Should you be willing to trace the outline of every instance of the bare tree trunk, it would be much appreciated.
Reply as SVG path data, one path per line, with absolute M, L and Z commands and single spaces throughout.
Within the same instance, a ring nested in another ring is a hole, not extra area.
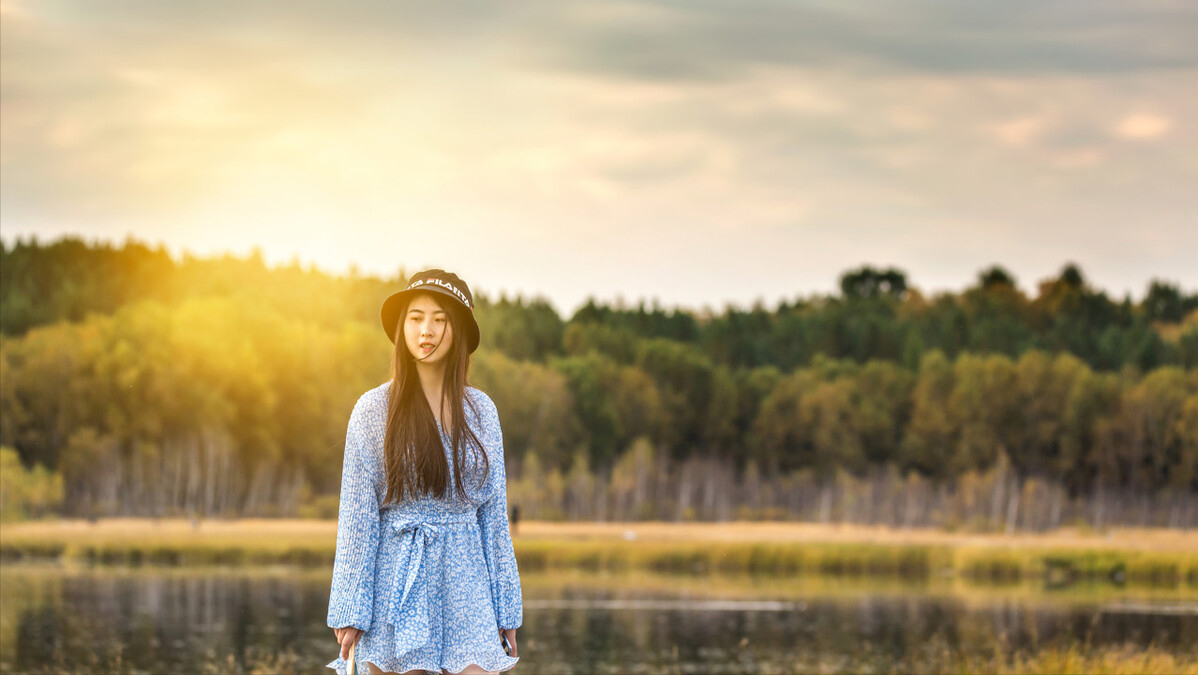
M 668 472 L 663 470 L 659 475 L 661 502 L 659 506 L 659 517 L 664 520 L 672 518 L 680 494 L 679 475 L 681 468 L 681 463 L 675 463 L 665 451 L 659 454 L 659 460 Z
M 277 499 L 275 515 L 286 517 L 291 517 L 296 514 L 304 480 L 302 469 L 297 467 L 291 471 L 289 476 L 284 482 Z
M 164 448 L 169 464 L 172 480 L 172 486 L 169 493 L 171 497 L 169 502 L 171 511 L 174 512 L 179 506 L 179 497 L 185 497 L 185 491 L 183 463 L 184 459 L 183 449 L 176 438 L 165 441 Z
M 110 446 L 109 459 L 109 466 L 102 468 L 102 482 L 106 515 L 113 516 L 127 514 L 125 496 L 127 491 L 122 489 L 124 480 L 125 464 L 119 446 L 115 442 Z
M 724 522 L 731 520 L 732 516 L 735 481 L 735 472 L 732 466 L 726 461 L 721 461 L 717 464 L 719 468 L 720 488 L 717 494 L 717 520 Z
M 1022 490 L 1021 482 L 1017 479 L 1012 479 L 1013 483 L 1007 510 L 1006 526 L 1005 531 L 1006 535 L 1010 536 L 1014 533 L 1020 498 Z
M 936 496 L 937 502 L 933 506 L 933 511 L 938 511 L 941 513 L 947 513 L 948 507 L 951 501 L 951 494 L 947 485 L 942 484 L 937 487 Z M 943 516 L 942 521 L 934 524 L 932 525 L 944 527 Z
M 698 471 L 699 469 L 693 458 L 684 461 L 681 491 L 681 501 L 679 507 L 679 520 L 694 519 L 698 507 L 696 503 L 700 489 Z
M 714 463 L 706 460 L 703 464 L 704 472 L 703 491 L 703 512 L 700 517 L 705 520 L 714 520 L 716 492 L 715 485 L 716 480 Z
M 1004 496 L 1004 488 L 1006 484 L 1006 476 L 1004 472 L 1003 474 L 994 476 L 994 489 L 992 495 L 992 500 L 990 518 L 991 523 L 998 524 L 1001 512 L 1001 506 Z
M 601 474 L 596 476 L 595 485 L 595 518 L 599 521 L 606 521 L 608 517 L 607 502 L 605 498 L 607 487 L 607 478 Z
M 1048 520 L 1046 525 L 1046 529 L 1056 529 L 1059 527 L 1060 519 L 1063 503 L 1063 489 L 1058 484 L 1054 483 L 1048 486 L 1050 493 L 1050 502 Z
M 243 513 L 250 515 L 259 515 L 262 504 L 268 503 L 270 496 L 273 491 L 275 474 L 275 467 L 264 460 L 258 463 L 244 502 Z
M 205 473 L 203 477 L 203 492 L 201 512 L 206 517 L 212 515 L 214 508 L 216 463 L 218 450 L 218 446 L 221 441 L 216 438 L 216 434 L 210 430 L 205 430 L 202 444 Z
M 192 437 L 187 442 L 189 466 L 186 492 L 187 496 L 185 510 L 194 521 L 200 508 L 202 469 L 200 454 L 201 450 L 199 439 Z
M 903 488 L 904 496 L 904 501 L 902 523 L 902 527 L 908 529 L 914 526 L 917 511 L 915 503 L 916 497 L 910 483 L 905 483 Z

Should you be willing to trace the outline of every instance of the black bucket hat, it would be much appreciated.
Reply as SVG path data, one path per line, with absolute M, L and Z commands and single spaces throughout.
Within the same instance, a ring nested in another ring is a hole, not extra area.
M 476 350 L 481 339 L 478 325 L 473 315 L 474 301 L 470 290 L 466 283 L 457 275 L 441 269 L 429 269 L 412 275 L 405 289 L 392 294 L 384 300 L 380 312 L 383 327 L 393 344 L 396 340 L 395 330 L 400 317 L 399 313 L 414 293 L 424 291 L 438 294 L 451 298 L 454 302 L 444 303 L 447 311 L 455 312 L 464 333 L 465 342 L 471 354 Z

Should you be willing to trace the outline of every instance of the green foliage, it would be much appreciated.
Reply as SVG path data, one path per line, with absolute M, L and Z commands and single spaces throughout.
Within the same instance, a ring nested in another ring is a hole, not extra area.
M 498 302 L 491 302 L 480 294 L 476 306 L 475 316 L 480 326 L 481 338 L 480 343 L 518 360 L 544 361 L 561 352 L 564 328 L 564 323 L 549 303 L 539 298 L 527 303 L 520 297 L 510 301 L 506 296 L 501 296 Z
M 639 303 L 636 309 L 618 309 L 596 304 L 592 298 L 571 318 L 571 323 L 597 323 L 630 331 L 641 337 L 659 337 L 676 341 L 691 342 L 698 340 L 700 333 L 696 319 L 690 313 L 680 310 L 666 311 L 655 303 L 647 311 L 644 302 Z
M 1142 304 L 1115 302 L 1091 288 L 1076 265 L 1067 265 L 1028 299 L 1005 269 L 992 265 L 964 292 L 925 298 L 899 270 L 864 267 L 841 276 L 841 294 L 699 315 L 680 309 L 588 303 L 565 322 L 545 299 L 477 297 L 483 345 L 473 358 L 472 380 L 498 404 L 514 476 L 531 460 L 544 477 L 587 490 L 631 448 L 647 444 L 658 458 L 678 466 L 696 458 L 730 460 L 737 471 L 758 470 L 772 482 L 791 472 L 809 471 L 818 485 L 830 485 L 839 470 L 858 477 L 885 466 L 942 485 L 1008 462 L 1016 487 L 993 494 L 1013 496 L 1032 478 L 1067 487 L 1070 496 L 1111 488 L 1147 495 L 1183 495 L 1198 488 L 1198 297 L 1154 279 Z M 176 259 L 130 239 L 120 248 L 68 238 L 49 244 L 20 241 L 0 253 L 0 442 L 63 477 L 63 510 L 88 515 L 206 510 L 233 511 L 288 499 L 312 510 L 337 489 L 346 418 L 358 394 L 387 380 L 391 346 L 378 328 L 377 307 L 407 277 L 333 276 L 296 264 L 268 269 L 259 255 Z M 563 513 L 582 501 L 544 497 Z M 299 485 L 310 489 L 298 503 Z
M 28 469 L 23 466 L 16 450 L 9 447 L 0 446 L 0 521 L 9 522 L 47 515 L 61 507 L 63 496 L 63 479 L 61 474 L 48 470 L 40 464 Z
M 670 411 L 665 407 L 662 393 L 656 383 L 642 370 L 634 366 L 622 365 L 595 352 L 591 352 L 584 356 L 572 356 L 556 360 L 552 367 L 565 377 L 575 405 L 574 409 L 585 433 L 592 468 L 609 467 L 619 449 L 627 446 L 636 437 L 644 436 L 658 442 L 666 436 L 671 425 Z
M 726 393 L 734 385 L 724 380 L 716 381 L 715 369 L 709 359 L 696 347 L 660 338 L 641 341 L 637 355 L 637 368 L 646 373 L 660 391 L 669 424 L 666 440 L 673 448 L 686 449 L 708 446 L 707 441 L 728 435 L 718 427 L 735 412 L 734 403 L 721 408 L 712 404 L 718 401 L 726 402 L 729 396 L 734 397 L 735 393 Z M 716 393 L 716 386 L 725 387 L 725 392 Z
M 553 466 L 564 466 L 583 433 L 583 428 L 577 416 L 575 399 L 565 375 L 551 367 L 537 363 L 517 361 L 498 351 L 480 348 L 472 360 L 471 375 L 472 384 L 487 392 L 500 412 L 505 444 L 505 455 L 519 463 L 526 453 L 534 453 Z
M 568 325 L 564 332 L 563 343 L 566 355 L 579 356 L 594 352 L 624 364 L 630 364 L 635 361 L 638 340 L 632 332 L 596 323 L 584 323 L 576 322 Z
M 906 275 L 899 270 L 893 268 L 883 271 L 875 270 L 870 266 L 865 266 L 859 270 L 847 273 L 841 276 L 840 283 L 841 292 L 847 298 L 872 298 L 890 296 L 901 299 L 907 291 L 907 284 Z

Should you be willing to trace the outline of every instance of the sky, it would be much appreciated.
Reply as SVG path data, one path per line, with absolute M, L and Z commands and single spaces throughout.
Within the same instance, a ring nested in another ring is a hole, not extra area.
M 339 274 L 351 268 L 384 275 L 434 266 L 458 272 L 476 291 L 546 297 L 567 315 L 589 298 L 715 309 L 835 292 L 840 274 L 864 265 L 899 268 L 921 292 L 962 291 L 992 264 L 1006 268 L 1028 294 L 1071 262 L 1111 296 L 1141 298 L 1154 278 L 1198 289 L 1198 3 L 1187 0 L 1108 1 L 683 0 L 514 2 L 358 0 L 352 3 L 123 0 L 0 0 L 0 237 L 51 240 L 66 234 L 119 243 L 129 237 L 198 255 L 259 250 L 270 264 L 299 261 Z

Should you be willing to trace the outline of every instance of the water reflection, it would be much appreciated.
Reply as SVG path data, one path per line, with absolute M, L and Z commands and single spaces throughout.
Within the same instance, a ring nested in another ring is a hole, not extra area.
M 924 587 L 879 587 L 823 582 L 789 584 L 776 580 L 717 580 L 630 575 L 542 574 L 525 576 L 525 627 L 520 631 L 522 661 L 515 672 L 785 672 L 812 668 L 885 669 L 932 649 L 968 654 L 993 654 L 996 642 L 1017 649 L 1046 644 L 1152 644 L 1180 655 L 1191 655 L 1198 642 L 1198 604 L 1183 598 L 1104 597 L 1099 593 L 1064 599 L 1043 593 L 962 592 Z M 69 570 L 52 566 L 6 565 L 0 573 L 0 672 L 149 672 L 153 673 L 254 672 L 332 673 L 322 667 L 337 651 L 332 632 L 324 626 L 329 579 L 327 572 L 280 568 L 249 571 L 154 569 L 126 570 Z

